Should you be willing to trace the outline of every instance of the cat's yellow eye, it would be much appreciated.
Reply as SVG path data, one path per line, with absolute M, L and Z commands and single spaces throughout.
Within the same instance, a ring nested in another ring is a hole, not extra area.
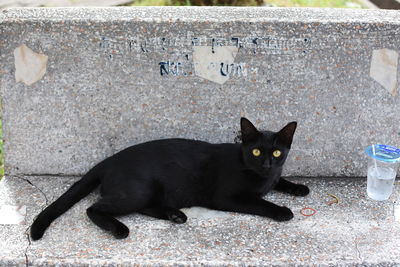
M 280 150 L 274 150 L 276 151 L 272 151 L 274 152 L 272 153 L 274 157 L 278 158 L 279 156 L 280 158 L 281 152 Z
M 260 156 L 261 152 L 259 149 L 256 148 L 252 150 L 253 155 L 257 157 Z

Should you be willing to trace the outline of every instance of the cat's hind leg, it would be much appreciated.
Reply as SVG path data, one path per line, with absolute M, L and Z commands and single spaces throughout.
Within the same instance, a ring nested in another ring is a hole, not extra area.
M 139 213 L 159 219 L 168 220 L 180 224 L 185 223 L 187 220 L 187 216 L 181 211 L 179 209 L 167 207 L 163 207 L 159 206 L 161 207 L 148 207 L 139 211 Z
M 137 206 L 135 207 L 129 199 L 113 198 L 106 197 L 102 199 L 87 209 L 87 214 L 90 219 L 99 227 L 103 229 L 112 233 L 116 239 L 121 239 L 126 238 L 129 234 L 129 229 L 124 224 L 117 220 L 114 216 L 123 215 L 131 213 L 140 209 L 143 206 Z

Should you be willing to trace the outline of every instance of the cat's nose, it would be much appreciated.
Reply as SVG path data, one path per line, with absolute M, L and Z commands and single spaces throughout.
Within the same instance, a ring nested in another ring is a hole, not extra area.
M 263 165 L 263 168 L 270 168 L 271 167 L 271 163 L 269 159 L 265 160 L 265 161 Z

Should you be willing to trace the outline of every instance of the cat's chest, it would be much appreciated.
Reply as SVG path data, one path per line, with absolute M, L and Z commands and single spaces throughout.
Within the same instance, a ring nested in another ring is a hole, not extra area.
M 244 173 L 242 178 L 246 185 L 241 188 L 245 189 L 246 187 L 246 189 L 254 192 L 263 195 L 270 191 L 275 187 L 278 182 L 280 177 L 280 172 L 278 171 L 274 171 L 276 172 L 272 172 L 267 175 L 263 176 L 261 176 L 255 173 Z

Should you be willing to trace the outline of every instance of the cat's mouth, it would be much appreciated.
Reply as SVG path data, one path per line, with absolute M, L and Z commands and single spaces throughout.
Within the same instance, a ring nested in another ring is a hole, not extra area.
M 261 170 L 260 174 L 263 176 L 268 176 L 270 173 L 272 168 L 270 167 L 263 167 Z

